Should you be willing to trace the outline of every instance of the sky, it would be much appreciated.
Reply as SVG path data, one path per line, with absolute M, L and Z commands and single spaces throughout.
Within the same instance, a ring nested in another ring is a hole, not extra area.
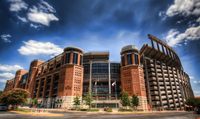
M 149 42 L 146 34 L 152 34 L 161 39 L 173 48 L 179 56 L 183 66 L 184 71 L 188 73 L 191 79 L 191 85 L 196 96 L 200 96 L 200 73 L 198 72 L 200 69 L 200 0 L 117 0 L 39 0 L 0 0 L 0 90 L 4 89 L 6 80 L 13 78 L 17 69 L 28 69 L 31 61 L 35 59 L 47 60 L 61 53 L 65 47 L 74 46 L 82 48 L 84 52 L 95 51 L 110 51 L 110 60 L 120 62 L 120 51 L 123 46 L 131 44 L 140 49 L 142 45 Z

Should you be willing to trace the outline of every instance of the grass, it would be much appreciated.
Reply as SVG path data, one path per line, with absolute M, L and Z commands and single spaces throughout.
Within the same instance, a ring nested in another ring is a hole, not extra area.
M 13 110 L 15 111 L 26 112 L 24 113 L 32 112 L 30 110 L 17 108 L 18 109 Z

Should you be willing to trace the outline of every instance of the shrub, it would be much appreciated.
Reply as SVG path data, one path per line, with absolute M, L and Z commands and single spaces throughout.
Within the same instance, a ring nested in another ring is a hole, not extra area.
M 99 109 L 95 108 L 91 108 L 86 111 L 96 112 L 100 110 Z
M 87 111 L 89 109 L 80 109 L 80 111 Z
M 108 112 L 112 112 L 112 108 L 106 107 L 108 108 L 104 108 L 104 111 Z
M 117 111 L 122 112 L 132 112 L 134 110 L 131 109 L 119 108 L 119 110 Z

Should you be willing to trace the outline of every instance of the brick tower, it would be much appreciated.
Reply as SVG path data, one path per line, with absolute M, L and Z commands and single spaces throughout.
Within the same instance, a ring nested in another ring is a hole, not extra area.
M 31 96 L 30 94 L 30 97 L 33 98 L 33 93 L 35 80 L 36 78 L 35 79 L 37 72 L 38 66 L 43 63 L 43 61 L 37 60 L 33 60 L 30 65 L 29 73 L 28 80 L 27 79 L 25 89 L 30 92 Z
M 19 88 L 19 83 L 21 79 L 22 75 L 25 75 L 23 74 L 27 73 L 27 71 L 23 69 L 21 69 L 17 71 L 15 75 L 14 82 L 14 88 Z
M 73 106 L 73 101 L 74 97 L 78 96 L 78 97 L 82 98 L 83 76 L 83 71 L 82 60 L 83 52 L 81 49 L 74 47 L 68 47 L 64 49 L 63 56 L 63 65 L 60 74 L 61 72 L 61 80 L 59 80 L 58 87 L 58 97 L 60 97 L 63 101 L 62 108 L 69 108 Z
M 128 46 L 123 47 L 121 51 L 121 85 L 122 91 L 127 92 L 129 96 L 136 95 L 138 96 L 139 100 L 139 104 L 138 109 L 145 110 L 147 110 L 147 101 L 145 85 L 143 70 L 142 66 L 140 64 L 140 57 L 138 51 L 136 47 L 132 45 L 128 45 Z

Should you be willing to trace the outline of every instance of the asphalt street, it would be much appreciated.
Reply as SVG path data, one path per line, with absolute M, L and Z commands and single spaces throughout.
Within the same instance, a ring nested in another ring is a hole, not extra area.
M 46 117 L 38 116 L 34 116 L 19 114 L 8 112 L 0 112 L 0 119 L 200 119 L 200 115 L 194 114 L 191 112 L 175 112 L 171 113 L 153 114 L 95 114 L 77 113 L 64 113 L 63 112 L 64 116 L 58 117 L 52 117 L 44 116 Z

